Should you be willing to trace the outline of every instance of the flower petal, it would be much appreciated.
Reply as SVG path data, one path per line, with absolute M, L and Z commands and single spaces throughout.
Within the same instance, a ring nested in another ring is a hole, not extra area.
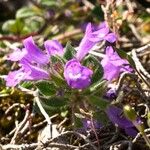
M 83 59 L 82 58 L 89 52 L 89 50 L 96 44 L 94 43 L 93 42 L 89 40 L 91 36 L 92 30 L 91 23 L 89 23 L 86 28 L 86 31 L 84 36 L 80 43 L 79 48 L 78 46 L 78 50 L 76 56 L 76 57 L 79 61 Z
M 112 122 L 113 124 L 117 124 L 120 128 L 126 129 L 124 128 L 134 127 L 134 126 L 131 121 L 130 121 L 120 114 L 122 114 L 122 109 L 119 108 L 114 106 L 111 106 L 107 108 L 106 112 L 109 118 Z
M 109 81 L 110 81 L 118 77 L 120 73 L 120 67 L 116 66 L 112 64 L 108 57 L 104 57 L 106 58 L 102 59 L 101 64 L 103 66 L 104 72 L 104 79 L 108 80 Z
M 136 129 L 132 127 L 128 128 L 125 128 L 125 133 L 130 136 L 133 137 L 135 137 L 137 134 L 138 133 Z
M 23 41 L 23 43 L 27 52 L 28 58 L 29 59 L 31 60 L 29 61 L 33 61 L 40 64 L 47 64 L 49 62 L 49 58 L 48 57 L 42 50 L 37 47 L 37 44 L 36 46 L 32 38 L 33 37 L 29 37 Z
M 47 51 L 49 55 L 50 56 L 57 55 L 62 56 L 64 52 L 63 50 L 63 46 L 56 40 L 47 40 L 47 42 L 46 40 L 44 44 Z
M 20 60 L 27 55 L 27 53 L 26 49 L 19 50 L 21 49 L 17 48 L 10 54 L 9 54 L 7 59 L 13 61 L 19 61 Z
M 105 40 L 111 43 L 113 43 L 117 40 L 117 36 L 113 33 L 109 33 L 105 38 Z
M 79 61 L 75 59 L 71 59 L 73 60 L 68 61 L 65 66 L 64 71 L 64 76 L 68 84 L 71 88 L 81 89 L 85 88 L 90 85 L 91 81 L 91 77 L 93 73 L 91 69 L 90 71 L 90 69 L 86 67 L 81 65 Z
M 27 75 L 28 77 L 29 72 L 24 72 L 24 70 L 25 69 L 21 68 L 20 69 L 16 71 L 10 72 L 9 73 L 5 79 L 6 81 L 6 86 L 10 87 L 14 87 L 26 78 Z
M 43 69 L 40 68 L 40 67 L 32 65 L 29 63 L 25 61 L 24 60 L 21 64 L 21 66 L 27 70 L 30 70 L 30 74 L 28 74 L 28 77 L 27 75 L 25 79 L 28 80 L 35 80 L 48 79 L 49 77 L 49 76 L 48 72 Z

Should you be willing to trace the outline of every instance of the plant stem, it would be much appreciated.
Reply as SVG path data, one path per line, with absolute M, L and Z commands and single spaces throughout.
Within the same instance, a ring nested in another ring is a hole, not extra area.
M 49 116 L 44 109 L 42 105 L 38 96 L 38 92 L 39 91 L 35 92 L 34 97 L 35 95 L 35 101 L 37 104 L 42 114 L 45 118 L 48 124 L 49 128 L 50 129 L 48 134 L 51 139 L 52 137 L 52 123 Z
M 150 140 L 145 133 L 146 132 L 141 132 L 141 134 L 143 137 L 146 143 L 149 147 L 150 149 Z

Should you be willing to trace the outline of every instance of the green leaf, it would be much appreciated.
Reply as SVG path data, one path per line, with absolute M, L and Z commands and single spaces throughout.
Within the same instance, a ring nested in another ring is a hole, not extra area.
M 81 93 L 84 95 L 95 95 L 100 97 L 103 96 L 106 91 L 106 90 L 108 86 L 108 81 L 106 80 L 100 80 L 91 85 Z
M 100 97 L 95 96 L 91 95 L 93 96 L 89 96 L 88 99 L 91 104 L 96 106 L 100 108 L 101 110 L 105 110 L 109 103 L 109 102 Z
M 129 54 L 127 59 L 130 65 L 134 68 L 136 68 L 135 62 L 134 61 L 130 55 Z
M 33 83 L 31 82 L 26 81 L 22 83 L 21 82 L 21 87 L 28 89 L 31 89 L 33 87 Z
M 42 95 L 43 94 L 45 96 L 51 96 L 55 94 L 56 94 L 56 90 L 55 86 L 52 82 L 41 80 L 43 81 L 39 81 L 35 83 L 36 86 Z
M 54 96 L 52 97 L 47 99 L 43 98 L 41 100 L 42 105 L 46 107 L 50 107 L 57 108 L 57 109 L 66 105 L 68 100 L 67 99 L 63 97 L 58 97 Z
M 83 65 L 91 67 L 94 72 L 93 76 L 92 77 L 92 83 L 94 83 L 102 79 L 103 75 L 103 69 L 102 65 L 101 65 L 99 60 L 95 57 L 93 55 L 89 55 L 84 59 L 83 64 Z
M 4 23 L 2 27 L 2 30 L 5 31 L 6 31 L 19 34 L 19 32 L 20 34 L 23 29 L 24 25 L 24 24 L 21 20 L 17 19 L 18 20 L 9 20 Z
M 61 109 L 61 116 L 65 118 L 66 116 L 67 118 L 68 112 L 69 114 L 68 110 L 64 110 L 62 111 Z
M 82 119 L 75 116 L 75 119 L 74 122 L 75 120 L 74 125 L 75 128 L 79 128 L 83 127 L 83 124 Z
M 96 5 L 98 6 L 95 6 L 93 10 L 91 11 L 93 15 L 94 14 L 99 20 L 104 20 L 104 14 L 100 5 Z
M 64 59 L 68 60 L 72 59 L 75 55 L 75 51 L 76 52 L 74 48 L 72 47 L 70 42 L 67 42 L 65 49 L 65 51 L 63 57 Z
M 122 50 L 120 50 L 116 48 L 115 49 L 116 51 L 121 58 L 126 59 L 133 68 L 136 68 L 134 60 L 133 61 L 132 57 Z
M 56 86 L 60 87 L 64 87 L 66 85 L 66 81 L 60 76 L 58 76 L 51 74 L 51 78 L 54 82 L 56 85 Z
M 65 60 L 63 58 L 57 55 L 53 56 L 50 57 L 52 58 L 50 58 L 52 63 L 54 63 L 61 62 L 64 66 Z
M 4 90 L 0 91 L 0 97 L 3 97 L 10 96 L 11 92 L 10 89 L 2 89 Z
M 16 14 L 16 18 L 20 18 L 18 19 L 22 18 L 26 18 L 30 17 L 41 14 L 39 13 L 40 12 L 35 9 L 33 9 L 29 7 L 24 7 L 20 9 L 19 9 Z
M 52 115 L 56 113 L 60 113 L 63 107 L 67 105 L 67 99 L 66 99 L 62 97 L 52 97 L 47 99 L 45 98 L 40 98 L 40 101 L 42 106 L 47 113 Z M 39 113 L 41 113 L 40 110 L 37 105 L 35 101 L 34 102 L 33 107 L 33 111 L 35 111 Z
M 36 15 L 36 20 L 33 16 L 33 18 L 29 18 L 27 22 L 26 20 L 26 26 L 27 30 L 31 31 L 29 32 L 37 31 L 43 26 L 44 22 L 44 18 L 38 17 Z
M 135 109 L 129 105 L 125 105 L 123 108 L 123 111 L 126 118 L 131 121 L 136 121 L 137 117 L 137 115 Z
M 105 80 L 100 80 L 90 86 L 88 89 L 89 89 L 90 93 L 91 93 L 95 94 L 92 92 L 98 91 L 96 90 L 101 91 L 103 90 L 104 92 L 104 90 L 107 86 L 108 82 Z
M 95 111 L 93 115 L 93 118 L 100 122 L 104 125 L 108 125 L 107 124 L 109 120 L 106 114 L 107 113 L 100 111 L 102 112 L 97 112 Z
M 45 6 L 51 7 L 58 6 L 58 2 L 57 4 L 56 0 L 41 0 L 40 3 Z
M 61 111 L 57 108 L 51 107 L 50 106 L 48 107 L 44 105 L 42 105 L 44 109 L 46 112 L 47 113 L 50 115 L 53 115 L 60 112 Z M 41 114 L 41 112 L 36 102 L 34 100 L 33 106 L 33 110 L 31 111 Z
M 13 31 L 15 27 L 14 28 L 15 24 L 15 20 L 9 20 L 5 22 L 2 26 L 2 30 L 4 31 L 8 31 L 12 32 Z

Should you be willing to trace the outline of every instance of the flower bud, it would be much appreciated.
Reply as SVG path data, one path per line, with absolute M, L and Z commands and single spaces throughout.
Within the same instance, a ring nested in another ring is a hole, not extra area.
M 147 123 L 150 128 L 150 112 L 148 112 L 147 117 Z
M 132 106 L 127 105 L 125 107 L 124 105 L 123 111 L 124 109 L 124 113 L 126 117 L 127 118 L 131 121 L 133 121 L 131 122 L 135 121 L 137 117 L 136 114 L 135 110 L 132 108 L 130 107 Z

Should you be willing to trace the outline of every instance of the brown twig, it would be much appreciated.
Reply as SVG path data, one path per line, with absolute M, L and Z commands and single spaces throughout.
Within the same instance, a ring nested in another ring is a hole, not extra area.
M 30 114 L 30 112 L 27 108 L 25 116 L 23 120 L 18 126 L 16 129 L 16 130 L 13 137 L 12 138 L 10 143 L 13 144 L 17 143 L 16 142 L 16 138 L 19 132 L 26 123 Z
M 97 149 L 86 137 L 86 136 L 81 134 L 77 132 L 72 131 L 68 131 L 61 134 L 61 135 L 53 139 L 48 140 L 44 143 L 39 142 L 39 143 L 26 144 L 16 145 L 14 144 L 0 145 L 0 148 L 4 149 L 2 150 L 13 149 L 20 149 L 24 150 L 29 149 L 27 150 L 34 149 L 37 147 L 43 147 L 45 146 L 50 148 L 55 147 L 63 149 L 71 149 L 69 150 L 74 149 L 72 150 L 77 149 L 80 147 L 78 146 L 74 146 L 69 144 L 57 143 L 54 142 L 54 139 L 65 136 L 65 135 L 69 135 L 69 134 L 73 135 L 77 135 L 76 136 L 81 138 L 85 140 L 87 144 L 88 143 L 93 149 L 93 150 L 97 150 Z
M 140 136 L 141 138 L 142 136 L 140 132 L 139 132 L 136 136 L 132 141 L 134 144 Z M 150 133 L 150 128 L 146 129 L 145 128 L 144 132 L 146 135 L 149 131 Z
M 129 11 L 129 13 L 133 13 L 134 11 L 132 4 L 133 3 L 129 0 L 125 0 L 126 3 Z
M 65 117 L 58 125 L 57 128 L 59 132 L 62 132 L 63 128 L 63 126 L 62 125 L 66 123 L 68 120 L 69 119 Z
M 0 41 L 4 41 L 5 40 L 14 42 L 21 41 L 30 36 L 33 36 L 38 35 L 38 32 L 32 32 L 32 33 L 25 35 L 21 36 L 17 36 L 11 35 L 13 36 L 6 36 L 8 35 L 2 36 L 0 37 Z
M 112 0 L 106 0 L 106 6 L 102 5 L 101 7 L 104 13 L 104 18 L 108 26 L 110 26 L 110 22 L 111 18 L 110 17 L 110 9 Z
M 96 146 L 94 146 L 94 144 L 89 140 L 88 140 L 86 136 L 80 133 L 73 131 L 67 131 L 63 133 L 62 133 L 57 137 L 50 140 L 50 142 L 56 141 L 55 140 L 55 139 L 59 139 L 59 138 L 64 136 L 67 135 L 76 135 L 78 137 L 82 138 L 85 142 L 90 144 L 90 146 L 94 149 L 92 150 L 97 150 Z
M 14 103 L 13 105 L 8 108 L 5 112 L 5 115 L 7 115 L 13 108 L 18 106 L 22 108 L 25 108 L 25 105 L 23 104 L 18 103 Z
M 133 50 L 132 50 L 131 54 L 132 52 L 132 57 L 135 62 L 136 67 L 136 71 L 141 78 L 146 84 L 149 88 L 150 90 L 150 83 L 146 80 L 149 79 L 150 79 L 150 75 L 144 68 L 138 58 L 136 54 L 136 52 L 137 51 Z
M 138 53 L 143 52 L 149 48 L 150 48 L 150 43 L 148 43 L 148 44 L 134 50 Z
M 79 28 L 72 31 L 66 32 L 65 32 L 57 36 L 53 37 L 53 39 L 60 41 L 66 38 L 70 38 L 71 37 L 79 34 L 82 33 L 82 30 Z
M 33 125 L 31 128 L 32 129 L 33 129 L 43 126 L 45 123 L 46 125 L 46 122 L 48 121 L 44 120 L 43 121 Z M 58 116 L 60 115 L 58 114 L 56 114 L 50 117 L 51 120 L 57 117 Z
M 46 143 L 46 146 L 48 142 L 44 143 L 39 143 L 25 144 L 17 145 L 11 144 L 3 145 L 2 144 L 0 148 L 2 148 L 2 150 L 14 149 L 17 150 L 22 149 L 20 150 L 25 150 L 29 149 L 27 150 L 34 149 L 39 146 L 40 148 L 40 146 L 44 146 Z M 52 147 L 63 149 L 66 149 L 73 150 L 78 148 L 78 146 L 75 146 L 67 144 L 54 143 L 50 143 L 49 145 L 48 143 L 48 148 L 49 146 L 51 150 Z
M 91 121 L 92 129 L 95 135 L 97 141 L 98 147 L 99 150 L 100 148 L 100 144 L 99 139 L 97 133 L 95 129 L 94 122 L 92 115 L 91 116 Z
M 92 10 L 93 10 L 95 6 L 90 2 L 87 0 L 82 0 L 82 4 L 83 2 L 86 7 L 91 9 Z
M 42 105 L 38 96 L 38 92 L 37 90 L 34 94 L 35 98 L 35 102 L 36 102 L 42 114 L 45 118 L 49 127 L 49 134 L 48 132 L 49 138 L 52 138 L 52 131 L 51 133 L 52 129 L 52 123 L 50 118 L 49 117 L 49 116 L 44 109 Z
M 142 43 L 143 43 L 143 39 L 142 38 L 136 29 L 136 28 L 133 24 L 129 24 L 129 26 L 132 32 L 137 39 L 138 40 Z

